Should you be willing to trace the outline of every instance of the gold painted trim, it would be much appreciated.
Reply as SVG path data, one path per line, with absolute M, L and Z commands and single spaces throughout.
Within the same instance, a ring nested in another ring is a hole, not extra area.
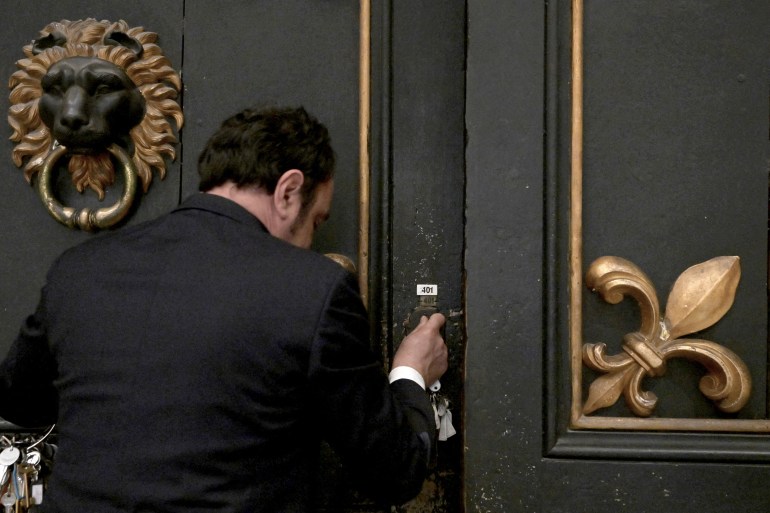
M 583 289 L 582 268 L 582 243 L 583 237 L 582 216 L 583 186 L 583 142 L 584 40 L 584 0 L 572 0 L 572 83 L 571 98 L 572 102 L 571 117 L 571 159 L 569 243 L 569 294 L 570 300 L 569 309 L 570 360 L 572 397 L 570 419 L 570 427 L 574 429 L 618 430 L 692 431 L 715 432 L 746 432 L 761 433 L 770 432 L 770 420 L 711 419 L 677 418 L 645 418 L 588 416 L 583 414 L 584 404 L 582 394 L 582 293 Z
M 364 305 L 368 304 L 369 258 L 370 193 L 369 131 L 370 127 L 370 69 L 371 65 L 370 46 L 371 24 L 370 26 L 371 8 L 370 0 L 360 0 L 360 51 L 359 74 L 359 183 L 359 232 L 358 273 L 359 285 Z
M 581 356 L 582 338 L 582 187 L 583 169 L 582 165 L 583 139 L 583 0 L 572 0 L 572 105 L 571 138 L 570 223 L 569 235 L 570 289 L 569 327 L 571 344 L 572 403 L 571 418 L 572 427 L 579 427 L 579 420 L 582 415 L 582 360 Z
M 648 418 L 604 417 L 580 416 L 577 423 L 570 427 L 577 429 L 611 430 L 656 431 L 678 431 L 727 432 L 764 433 L 770 431 L 770 422 L 763 420 L 702 419 L 678 418 Z

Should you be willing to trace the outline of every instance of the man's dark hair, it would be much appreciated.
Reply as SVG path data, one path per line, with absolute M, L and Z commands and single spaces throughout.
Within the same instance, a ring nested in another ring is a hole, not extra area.
M 265 188 L 269 194 L 274 193 L 277 181 L 284 172 L 293 169 L 301 170 L 305 177 L 302 189 L 304 204 L 312 200 L 316 186 L 332 178 L 334 171 L 335 158 L 327 128 L 302 108 L 288 108 L 246 109 L 224 121 L 219 129 L 210 139 L 198 159 L 198 170 L 200 178 L 199 191 L 207 191 L 230 180 L 239 187 L 253 185 Z

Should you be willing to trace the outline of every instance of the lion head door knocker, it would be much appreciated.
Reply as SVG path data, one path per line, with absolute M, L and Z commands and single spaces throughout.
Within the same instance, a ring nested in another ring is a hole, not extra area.
M 91 231 L 111 226 L 123 219 L 130 209 L 139 181 L 146 193 L 152 180 L 152 169 L 156 169 L 162 180 L 166 170 L 165 158 L 174 159 L 176 138 L 169 118 L 175 121 L 178 130 L 183 124 L 182 110 L 176 99 L 181 87 L 180 79 L 156 43 L 158 35 L 138 27 L 130 27 L 124 22 L 87 20 L 52 22 L 41 31 L 41 37 L 23 48 L 26 57 L 15 63 L 19 69 L 10 78 L 10 107 L 8 120 L 13 130 L 11 140 L 17 143 L 11 154 L 15 165 L 22 168 L 29 183 L 36 174 L 39 194 L 49 213 L 60 222 L 70 227 Z M 106 188 L 115 182 L 115 161 L 123 171 L 124 189 L 120 200 L 110 207 L 95 209 L 65 207 L 53 196 L 52 183 L 57 163 L 67 166 L 74 186 L 80 192 L 90 188 L 103 200 Z

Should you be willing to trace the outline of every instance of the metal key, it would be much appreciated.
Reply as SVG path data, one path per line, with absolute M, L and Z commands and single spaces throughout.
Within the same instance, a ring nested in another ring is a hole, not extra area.
M 12 472 L 13 465 L 17 462 L 21 453 L 18 448 L 11 446 L 12 447 L 7 447 L 0 452 L 0 487 L 4 486 L 9 479 Z
M 32 449 L 25 454 L 24 461 L 26 463 L 32 465 L 36 467 L 40 464 L 42 459 L 41 452 L 36 449 Z
M 0 503 L 4 508 L 4 513 L 12 513 L 13 509 L 17 502 L 13 494 L 9 491 L 0 497 Z
M 18 473 L 22 476 L 23 480 L 23 491 L 22 495 L 25 501 L 25 507 L 28 509 L 30 505 L 30 485 L 29 483 L 31 474 L 37 471 L 36 467 L 28 463 L 20 463 L 17 468 Z
M 11 447 L 7 447 L 0 452 L 0 465 L 11 466 L 17 462 L 22 452 L 17 448 L 12 446 Z
M 41 454 L 37 449 L 33 449 L 25 453 L 24 460 L 24 464 L 29 466 L 30 468 L 29 472 L 24 476 L 25 482 L 24 490 L 25 504 L 28 510 L 30 506 L 30 502 L 35 498 L 33 491 L 35 485 L 38 481 L 42 458 Z M 24 471 L 20 467 L 19 473 L 24 475 L 25 469 Z M 34 504 L 40 504 L 39 500 L 31 503 Z

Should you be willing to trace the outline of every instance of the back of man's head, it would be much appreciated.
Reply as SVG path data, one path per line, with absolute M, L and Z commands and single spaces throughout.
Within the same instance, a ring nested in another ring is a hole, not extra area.
M 302 108 L 288 108 L 246 109 L 227 119 L 210 139 L 198 159 L 198 170 L 200 178 L 199 191 L 206 191 L 229 181 L 240 187 L 253 185 L 264 188 L 270 195 L 274 192 L 277 181 L 284 172 L 293 169 L 301 170 L 305 176 L 303 191 L 306 202 L 311 200 L 316 185 L 333 178 L 335 158 L 327 128 Z

